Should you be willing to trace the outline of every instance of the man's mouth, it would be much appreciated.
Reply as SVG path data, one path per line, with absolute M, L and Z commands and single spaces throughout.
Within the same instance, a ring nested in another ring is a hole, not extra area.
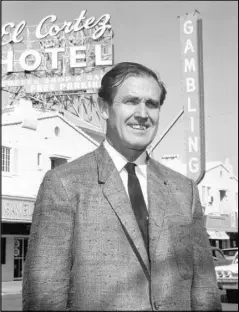
M 129 126 L 134 129 L 137 130 L 146 130 L 149 126 L 148 125 L 134 124 L 130 124 Z

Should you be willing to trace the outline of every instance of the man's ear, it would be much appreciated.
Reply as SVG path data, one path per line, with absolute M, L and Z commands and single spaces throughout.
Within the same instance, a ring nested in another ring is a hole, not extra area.
M 105 120 L 107 120 L 109 117 L 109 110 L 108 103 L 103 99 L 99 97 L 98 98 L 98 104 L 100 111 L 101 117 Z

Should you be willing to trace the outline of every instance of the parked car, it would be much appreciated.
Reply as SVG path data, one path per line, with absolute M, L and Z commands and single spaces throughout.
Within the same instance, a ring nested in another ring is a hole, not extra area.
M 238 302 L 238 253 L 237 251 L 231 264 L 227 265 L 217 266 L 215 267 L 218 285 L 219 288 L 222 289 L 226 290 L 227 298 L 227 299 L 229 303 L 234 303 Z
M 222 250 L 219 248 L 215 247 L 211 247 L 211 249 L 214 261 L 214 265 L 216 266 L 227 265 L 231 263 L 231 260 L 227 259 L 224 254 Z
M 235 248 L 230 248 L 222 249 L 223 252 L 226 258 L 232 261 L 233 260 L 235 255 L 238 250 L 238 247 L 233 247 Z

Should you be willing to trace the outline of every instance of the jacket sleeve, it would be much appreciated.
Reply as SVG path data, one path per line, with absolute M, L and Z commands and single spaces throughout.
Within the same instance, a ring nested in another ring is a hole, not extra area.
M 193 202 L 192 206 L 193 220 L 193 255 L 194 267 L 192 287 L 191 292 L 191 296 L 192 300 L 191 302 L 193 311 L 221 311 L 222 309 L 219 290 L 217 284 L 216 276 L 213 258 L 211 253 L 209 241 L 208 236 L 205 225 L 204 217 L 199 197 L 198 189 L 196 184 L 192 181 L 193 195 Z
M 55 170 L 52 170 L 47 172 L 40 186 L 35 205 L 33 215 L 28 248 L 24 269 L 22 297 L 23 297 L 23 311 L 48 310 L 54 311 L 59 310 L 66 310 L 67 304 L 72 259 L 71 252 L 74 218 L 73 208 L 72 207 L 66 191 L 60 178 Z

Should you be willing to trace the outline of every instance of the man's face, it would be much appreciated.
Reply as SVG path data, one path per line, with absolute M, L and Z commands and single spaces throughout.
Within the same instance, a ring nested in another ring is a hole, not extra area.
M 125 156 L 130 155 L 135 152 L 136 154 L 146 149 L 147 146 L 151 143 L 155 136 L 158 128 L 160 105 L 160 98 L 161 90 L 154 78 L 145 76 L 132 76 L 125 79 L 123 83 L 118 87 L 112 105 L 105 104 L 105 111 L 104 116 L 107 121 L 107 138 L 118 151 Z

